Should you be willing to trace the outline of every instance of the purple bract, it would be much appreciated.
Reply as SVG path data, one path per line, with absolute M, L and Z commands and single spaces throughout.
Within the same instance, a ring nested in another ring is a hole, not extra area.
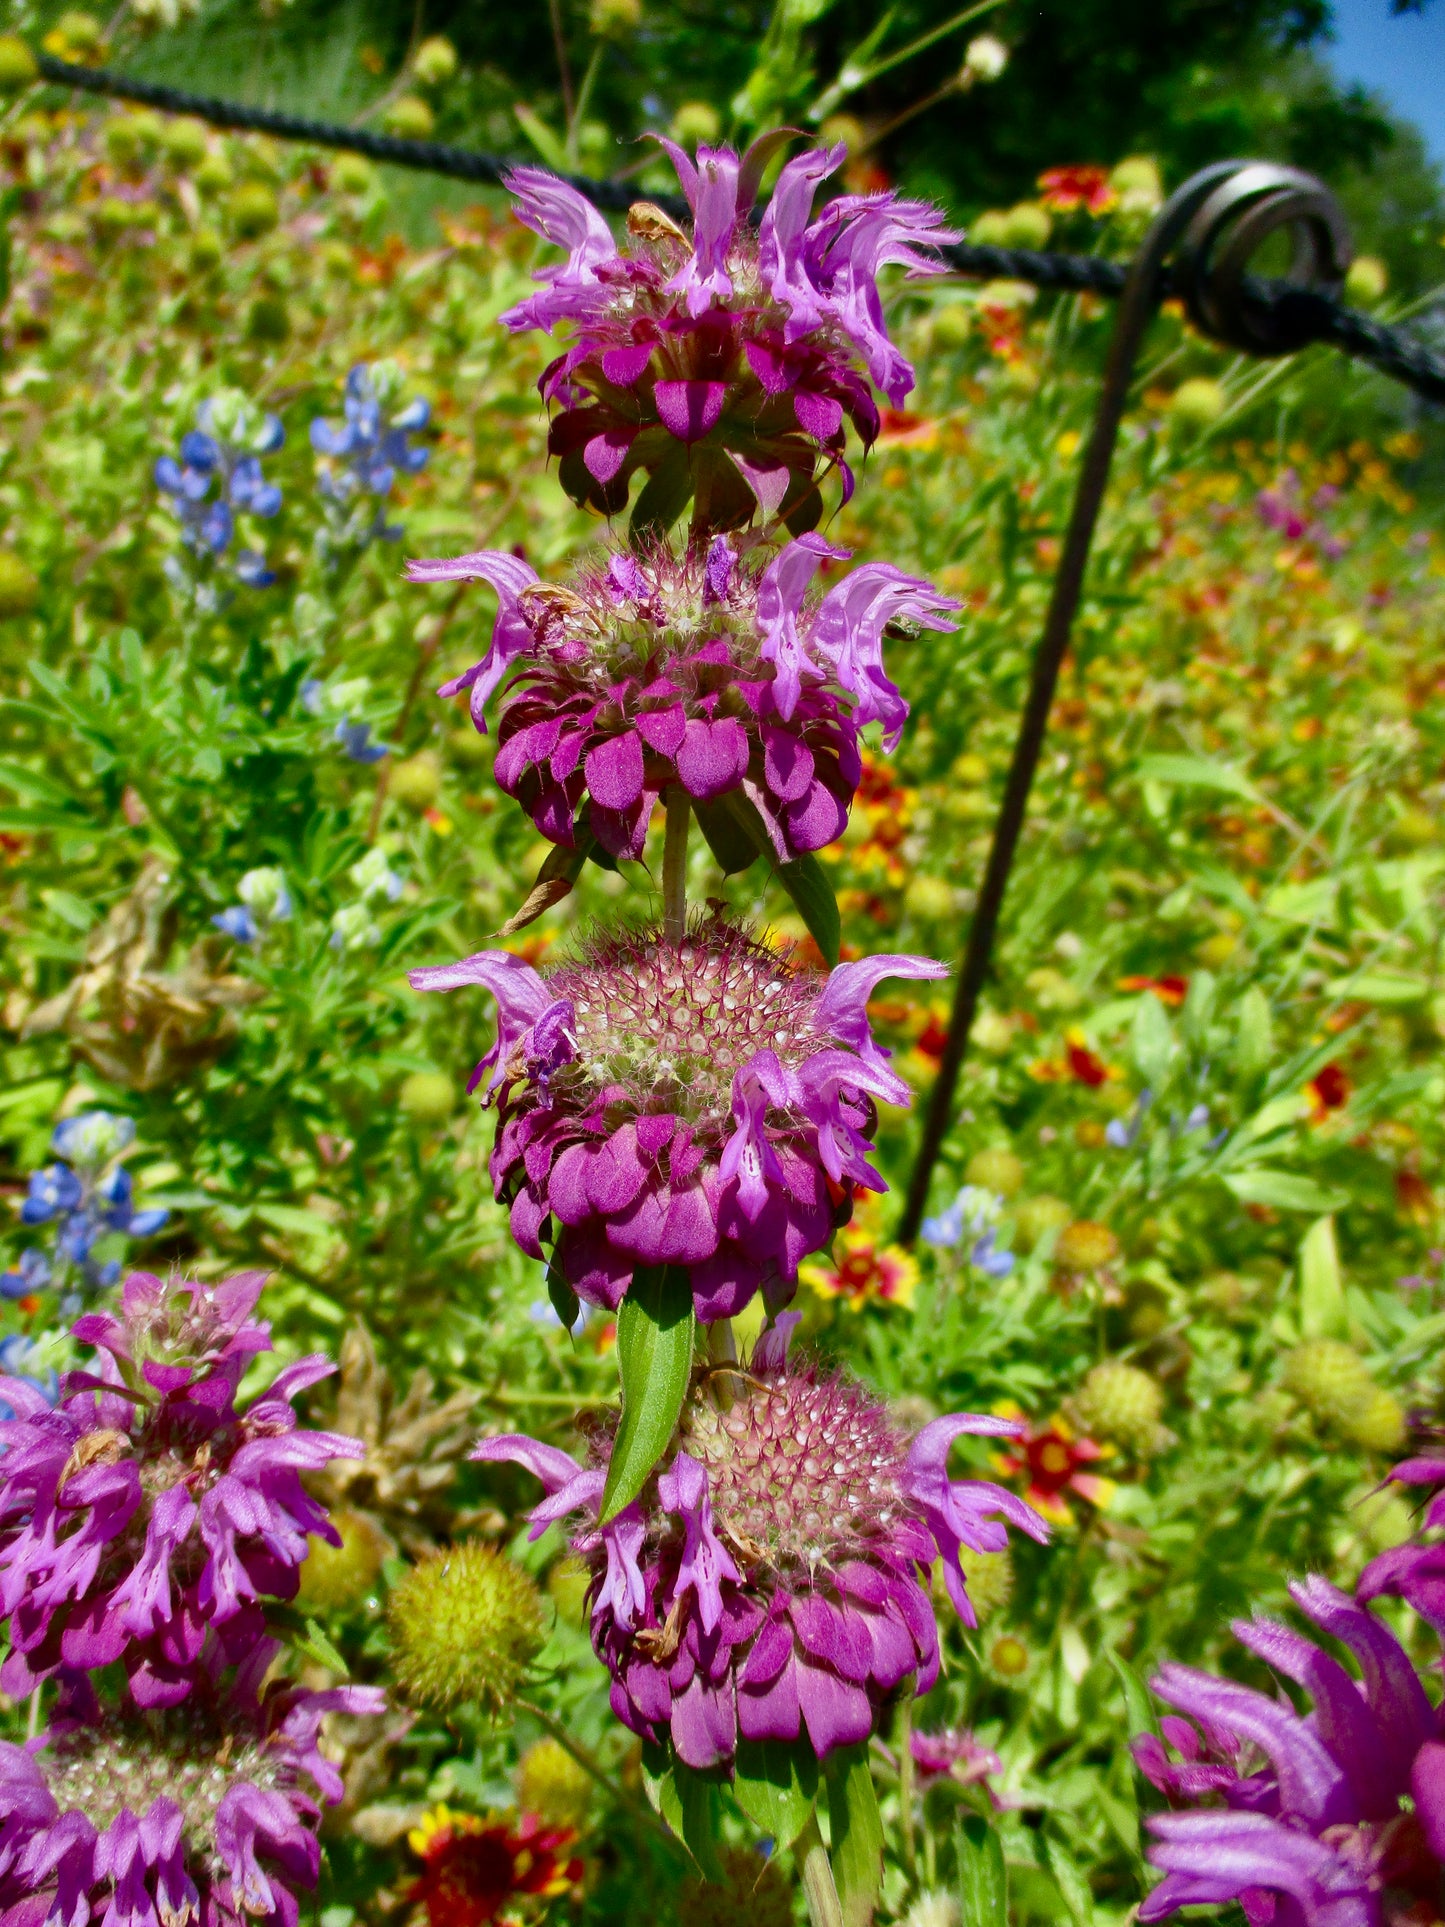
M 497 1041 L 472 1076 L 495 1094 L 500 1118 L 490 1168 L 497 1197 L 510 1202 L 513 1236 L 535 1258 L 549 1241 L 554 1263 L 582 1299 L 615 1309 L 638 1266 L 677 1265 L 689 1269 L 697 1312 L 705 1321 L 733 1315 L 763 1286 L 774 1307 L 791 1295 L 799 1263 L 847 1219 L 853 1190 L 886 1188 L 868 1161 L 876 1098 L 907 1105 L 910 1093 L 870 1034 L 867 1000 L 884 977 L 937 978 L 946 968 L 923 958 L 889 955 L 842 964 L 829 975 L 797 968 L 720 916 L 696 923 L 680 946 L 645 931 L 600 937 L 543 978 L 510 952 L 485 951 L 456 964 L 412 971 L 409 981 L 420 991 L 482 985 L 498 999 Z
M 807 534 L 762 566 L 741 564 L 723 536 L 679 561 L 660 543 L 618 554 L 564 586 L 546 584 L 518 557 L 494 551 L 408 565 L 411 580 L 485 580 L 498 592 L 499 610 L 488 651 L 477 664 L 440 688 L 444 697 L 469 689 L 473 722 L 484 731 L 486 702 L 510 671 L 517 670 L 502 710 L 494 775 L 552 842 L 573 846 L 590 835 L 616 858 L 640 857 L 653 806 L 668 787 L 678 784 L 705 811 L 738 793 L 755 812 L 779 862 L 822 848 L 841 835 L 860 775 L 859 730 L 877 720 L 894 746 L 908 709 L 883 667 L 884 629 L 901 622 L 942 631 L 958 603 L 887 563 L 864 564 L 818 598 L 810 593 L 820 562 L 846 560 L 848 552 Z
M 621 1720 L 646 1739 L 670 1741 L 684 1764 L 701 1770 L 732 1760 L 738 1740 L 807 1741 L 818 1755 L 868 1739 L 885 1704 L 911 1677 L 919 1694 L 936 1680 L 940 1656 L 928 1577 L 940 1553 L 953 1602 L 967 1625 L 975 1624 L 958 1561 L 958 1547 L 997 1552 L 1007 1543 L 1005 1521 L 1043 1541 L 1048 1529 L 1024 1502 L 994 1483 L 948 1480 L 948 1447 L 960 1433 L 1005 1435 L 1019 1429 L 1009 1420 L 958 1415 L 933 1421 L 907 1446 L 879 1402 L 851 1378 L 785 1357 L 796 1315 L 787 1313 L 759 1343 L 746 1371 L 727 1373 L 728 1401 L 714 1404 L 705 1380 L 685 1403 L 670 1462 L 606 1528 L 594 1524 L 611 1442 L 599 1434 L 585 1469 L 556 1448 L 516 1435 L 483 1442 L 475 1457 L 519 1462 L 541 1478 L 549 1495 L 532 1514 L 534 1534 L 577 1512 L 584 1522 L 573 1547 L 591 1568 L 591 1639 L 612 1674 L 611 1704 Z
M 1358 1582 L 1357 1595 L 1363 1602 L 1385 1594 L 1398 1594 L 1445 1638 L 1445 1544 L 1424 1541 L 1417 1535 L 1405 1544 L 1383 1552 L 1367 1565 Z M 1421 1457 L 1402 1462 L 1389 1473 L 1391 1483 L 1434 1489 L 1421 1523 L 1422 1532 L 1436 1532 L 1445 1526 L 1445 1457 Z
M 853 481 L 843 457 L 846 417 L 866 449 L 878 435 L 879 414 L 858 365 L 895 406 L 913 387 L 913 369 L 888 337 L 877 282 L 882 267 L 900 264 L 913 276 L 942 272 L 944 264 L 926 250 L 956 239 L 937 208 L 888 193 L 838 197 L 812 219 L 814 194 L 846 157 L 842 146 L 802 153 L 784 167 L 757 229 L 747 221 L 764 170 L 779 142 L 768 135 L 741 157 L 728 148 L 699 147 L 696 159 L 664 140 L 693 214 L 690 236 L 658 208 L 639 202 L 628 215 L 629 247 L 620 251 L 603 217 L 575 190 L 538 168 L 518 168 L 506 179 L 522 222 L 567 252 L 566 262 L 537 271 L 543 288 L 502 317 L 513 330 L 569 326 L 576 337 L 541 377 L 542 396 L 556 407 L 549 444 L 571 497 L 608 514 L 621 509 L 638 470 L 654 477 L 636 512 L 649 525 L 666 527 L 696 491 L 699 524 L 714 531 L 747 524 L 759 507 L 797 532 L 817 524 L 823 505 L 814 480 L 820 458 L 841 467 L 845 500 Z
M 321 1804 L 341 1799 L 342 1780 L 316 1743 L 326 1713 L 378 1714 L 385 1699 L 376 1689 L 350 1687 L 308 1694 L 274 1686 L 258 1699 L 253 1690 L 220 1696 L 200 1692 L 183 1706 L 150 1715 L 103 1716 L 82 1687 L 47 1733 L 26 1747 L 0 1741 L 0 1908 L 3 1927 L 82 1927 L 93 1918 L 134 1927 L 240 1927 L 244 1921 L 294 1927 L 300 1913 L 293 1887 L 314 1887 L 320 1865 L 316 1826 Z
M 1249 1926 L 1395 1927 L 1436 1917 L 1445 1858 L 1445 1745 L 1441 1722 L 1404 1647 L 1371 1613 L 1317 1576 L 1290 1588 L 1296 1602 L 1319 1628 L 1355 1656 L 1362 1678 L 1357 1681 L 1340 1661 L 1291 1628 L 1269 1620 L 1235 1624 L 1236 1635 L 1254 1654 L 1311 1695 L 1315 1710 L 1305 1719 L 1287 1701 L 1183 1665 L 1165 1665 L 1152 1683 L 1155 1693 L 1189 1717 L 1165 1716 L 1160 1728 L 1178 1760 L 1151 1734 L 1134 1742 L 1138 1766 L 1173 1801 L 1192 1810 L 1152 1816 L 1150 1860 L 1167 1875 L 1139 1910 L 1140 1921 L 1156 1921 L 1181 1906 L 1241 1903 Z
M 214 1665 L 213 1647 L 238 1664 L 264 1635 L 260 1598 L 294 1596 L 310 1533 L 341 1544 L 325 1513 L 301 1486 L 300 1473 L 365 1451 L 359 1440 L 299 1429 L 290 1400 L 335 1368 L 320 1354 L 298 1360 L 242 1412 L 234 1404 L 240 1377 L 256 1353 L 270 1349 L 269 1327 L 251 1320 L 264 1275 L 250 1272 L 211 1287 L 136 1273 L 124 1285 L 120 1313 L 90 1312 L 72 1327 L 77 1338 L 101 1348 L 95 1371 L 69 1373 L 56 1408 L 22 1379 L 0 1380 L 0 1395 L 18 1416 L 0 1423 L 0 1611 L 9 1619 L 11 1649 L 0 1671 L 0 1687 L 19 1698 L 44 1679 L 125 1661 L 132 1697 L 140 1707 L 171 1707 L 191 1693 L 198 1667 Z

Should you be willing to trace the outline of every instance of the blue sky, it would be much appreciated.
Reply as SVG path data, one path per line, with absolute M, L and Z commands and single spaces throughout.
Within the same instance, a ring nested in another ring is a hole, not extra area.
M 1390 0 L 1334 0 L 1335 40 L 1322 50 L 1341 80 L 1358 81 L 1385 98 L 1395 111 L 1418 124 L 1436 161 L 1445 166 L 1445 0 L 1433 0 L 1423 14 L 1390 15 Z

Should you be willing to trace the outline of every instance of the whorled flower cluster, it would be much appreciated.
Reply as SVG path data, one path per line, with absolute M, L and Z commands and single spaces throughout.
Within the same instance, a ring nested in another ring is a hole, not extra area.
M 296 1927 L 298 1887 L 314 1886 L 320 1861 L 315 1829 L 321 1804 L 341 1798 L 341 1779 L 317 1745 L 324 1715 L 380 1713 L 385 1696 L 367 1687 L 308 1693 L 266 1678 L 279 1646 L 267 1631 L 262 1598 L 292 1596 L 310 1532 L 338 1542 L 324 1512 L 303 1491 L 298 1473 L 364 1451 L 359 1441 L 298 1429 L 290 1399 L 333 1368 L 320 1356 L 297 1361 L 243 1410 L 235 1402 L 242 1371 L 270 1342 L 267 1327 L 251 1318 L 263 1281 L 255 1273 L 210 1286 L 135 1274 L 124 1284 L 119 1313 L 91 1312 L 76 1322 L 74 1336 L 99 1348 L 95 1370 L 70 1372 L 55 1406 L 22 1379 L 0 1379 L 0 1397 L 16 1416 L 0 1424 L 0 1601 L 11 1632 L 2 1685 L 16 1697 L 53 1678 L 59 1690 L 49 1729 L 23 1747 L 0 1744 L 0 1908 L 13 1927 L 83 1927 L 93 1917 L 134 1927 L 238 1926 L 243 1919 Z M 123 1661 L 127 1685 L 118 1699 L 100 1670 Z
M 1155 1693 L 1179 1711 L 1161 1719 L 1162 1739 L 1146 1734 L 1133 1748 L 1141 1770 L 1180 1810 L 1150 1817 L 1150 1861 L 1166 1875 L 1139 1909 L 1140 1921 L 1158 1920 L 1181 1906 L 1240 1903 L 1251 1927 L 1275 1921 L 1309 1927 L 1396 1927 L 1437 1918 L 1445 1863 L 1445 1725 L 1404 1647 L 1369 1610 L 1319 1577 L 1291 1586 L 1295 1602 L 1317 1627 L 1354 1657 L 1362 1676 L 1357 1680 L 1336 1657 L 1290 1627 L 1267 1619 L 1235 1624 L 1235 1634 L 1250 1651 L 1310 1696 L 1314 1711 L 1302 1717 L 1287 1700 L 1181 1665 L 1165 1665 L 1152 1682 Z
M 687 1266 L 698 1316 L 708 1321 L 735 1314 L 762 1286 L 774 1308 L 791 1296 L 800 1260 L 823 1245 L 848 1214 L 854 1190 L 885 1188 L 868 1159 L 877 1099 L 907 1105 L 910 1093 L 870 1034 L 867 999 L 885 977 L 933 978 L 945 970 L 927 959 L 887 954 L 840 965 L 829 975 L 797 967 L 720 916 L 696 921 L 680 945 L 647 930 L 593 938 L 575 959 L 540 975 L 515 955 L 497 950 L 410 974 L 419 991 L 482 985 L 498 1000 L 497 1040 L 472 1076 L 498 1104 L 498 1128 L 490 1168 L 497 1197 L 510 1203 L 512 1235 L 528 1255 L 550 1259 L 581 1299 L 615 1309 L 638 1266 Z
M 537 271 L 542 288 L 502 317 L 513 330 L 569 326 L 575 338 L 540 379 L 543 398 L 556 407 L 550 441 L 563 485 L 575 500 L 610 515 L 625 505 L 634 473 L 652 477 L 634 512 L 646 523 L 665 527 L 695 492 L 701 521 L 712 531 L 742 526 L 758 511 L 782 516 L 794 533 L 816 525 L 823 507 L 814 479 L 821 459 L 839 466 L 846 500 L 854 481 L 844 457 L 846 420 L 866 449 L 876 439 L 880 419 L 867 380 L 899 406 L 913 385 L 913 370 L 888 335 L 876 277 L 890 263 L 918 276 L 944 271 L 933 249 L 956 238 L 934 206 L 888 194 L 838 196 L 813 218 L 816 191 L 846 158 L 843 145 L 808 151 L 784 165 L 756 230 L 748 221 L 764 172 L 785 134 L 758 140 L 742 157 L 729 148 L 700 146 L 695 159 L 664 140 L 692 212 L 691 234 L 650 204 L 635 205 L 628 216 L 629 247 L 620 251 L 605 220 L 579 192 L 540 169 L 518 168 L 507 179 L 523 223 L 567 252 L 566 262 Z
M 543 583 L 525 560 L 497 550 L 409 564 L 412 581 L 486 580 L 497 592 L 500 606 L 487 651 L 476 664 L 441 687 L 443 697 L 469 690 L 472 719 L 484 731 L 486 702 L 508 674 L 516 671 L 502 708 L 494 775 L 552 842 L 572 846 L 589 834 L 616 859 L 640 857 L 654 805 L 674 785 L 704 808 L 738 792 L 748 802 L 780 863 L 826 846 L 842 833 L 861 774 L 859 731 L 878 721 L 891 747 L 907 717 L 907 705 L 883 668 L 882 639 L 893 624 L 945 629 L 957 602 L 888 563 L 864 564 L 818 597 L 810 593 L 820 563 L 847 560 L 849 552 L 806 534 L 763 564 L 740 560 L 724 536 L 678 559 L 660 542 L 613 554 L 604 565 L 579 572 L 566 586 Z
M 682 1762 L 700 1770 L 728 1763 L 744 1740 L 807 1741 L 818 1756 L 867 1739 L 888 1703 L 911 1681 L 913 1693 L 927 1693 L 939 1673 L 938 1635 L 927 1586 L 939 1555 L 951 1600 L 966 1625 L 976 1623 L 959 1560 L 960 1549 L 995 1553 L 1007 1544 L 1006 1522 L 1042 1541 L 1049 1529 L 1020 1499 L 995 1483 L 948 1479 L 949 1447 L 962 1434 L 1004 1435 L 1018 1428 L 1009 1420 L 961 1414 L 934 1420 L 907 1445 L 878 1401 L 847 1375 L 786 1356 L 797 1314 L 785 1314 L 758 1344 L 745 1372 L 730 1368 L 725 1401 L 700 1382 L 684 1405 L 670 1461 L 609 1525 L 596 1525 L 612 1441 L 599 1431 L 585 1467 L 557 1448 L 516 1434 L 481 1443 L 477 1459 L 517 1461 L 541 1478 L 548 1495 L 531 1513 L 534 1536 L 556 1521 L 581 1516 L 573 1547 L 591 1568 L 591 1636 L 612 1676 L 612 1709 L 633 1731 L 658 1743 L 668 1738 Z
M 139 1707 L 171 1706 L 186 1698 L 209 1642 L 238 1664 L 264 1634 L 261 1598 L 293 1596 L 310 1533 L 339 1544 L 324 1512 L 303 1490 L 300 1473 L 364 1451 L 358 1440 L 299 1428 L 291 1399 L 335 1368 L 320 1354 L 293 1363 L 243 1411 L 235 1403 L 239 1379 L 254 1355 L 270 1347 L 268 1328 L 249 1318 L 262 1289 L 263 1275 L 252 1272 L 211 1287 L 133 1274 L 123 1286 L 120 1313 L 90 1312 L 75 1322 L 74 1336 L 100 1349 L 95 1371 L 69 1373 L 56 1407 L 21 1380 L 4 1380 L 0 1394 L 19 1416 L 0 1425 L 0 1610 L 10 1622 L 10 1650 L 0 1670 L 0 1688 L 19 1698 L 53 1675 L 124 1663 L 132 1696 Z

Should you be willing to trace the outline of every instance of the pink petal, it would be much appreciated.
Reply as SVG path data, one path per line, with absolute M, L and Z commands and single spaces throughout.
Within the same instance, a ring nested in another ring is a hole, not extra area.
M 723 381 L 657 381 L 654 390 L 659 415 L 667 431 L 687 444 L 702 439 L 720 419 L 728 392 L 728 384 Z
M 804 431 L 820 442 L 830 443 L 840 435 L 843 417 L 842 406 L 836 399 L 800 389 L 794 396 L 794 412 L 799 425 Z
M 653 351 L 653 343 L 645 343 L 627 347 L 614 348 L 605 352 L 602 358 L 603 373 L 608 381 L 619 387 L 631 387 L 640 377 L 650 361 Z
M 634 429 L 610 428 L 587 442 L 583 450 L 583 461 L 590 474 L 600 483 L 610 482 L 622 468 L 636 434 Z
M 594 803 L 611 810 L 628 811 L 636 805 L 643 791 L 643 752 L 638 736 L 631 732 L 613 738 L 590 751 L 585 760 L 585 772 L 589 793 Z
M 715 723 L 693 718 L 686 723 L 685 739 L 675 758 L 679 780 L 692 796 L 705 802 L 741 784 L 748 762 L 748 741 L 742 725 L 731 717 Z
M 777 513 L 786 495 L 790 479 L 790 472 L 786 464 L 779 462 L 752 462 L 729 450 L 730 458 L 766 514 L 771 517 Z

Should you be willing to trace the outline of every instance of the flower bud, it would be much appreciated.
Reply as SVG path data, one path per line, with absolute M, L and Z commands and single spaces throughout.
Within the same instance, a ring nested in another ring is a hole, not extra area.
M 453 44 L 445 35 L 432 35 L 421 42 L 413 62 L 413 72 L 418 81 L 427 86 L 441 86 L 454 77 L 458 66 L 458 56 Z
M 1162 1424 L 1163 1390 L 1156 1380 L 1136 1366 L 1120 1359 L 1108 1359 L 1095 1366 L 1087 1375 L 1073 1403 L 1081 1428 L 1098 1442 L 1115 1445 L 1134 1459 L 1146 1459 L 1169 1442 L 1171 1436 Z
M 721 134 L 721 121 L 717 110 L 707 101 L 691 101 L 680 106 L 674 116 L 670 131 L 673 139 L 685 146 L 716 143 Z
M 967 44 L 962 72 L 973 80 L 987 83 L 997 80 L 1008 66 L 1009 50 L 996 36 L 985 34 L 976 37 Z
M 1002 245 L 1013 248 L 1028 249 L 1042 249 L 1047 245 L 1052 229 L 1052 221 L 1047 209 L 1035 202 L 1022 202 L 1004 212 Z
M 1105 1226 L 1094 1221 L 1078 1220 L 1064 1226 L 1055 1245 L 1053 1256 L 1056 1263 L 1071 1270 L 1094 1271 L 1110 1264 L 1119 1254 L 1119 1242 L 1114 1233 Z
M 1016 1244 L 1026 1252 L 1036 1248 L 1050 1233 L 1062 1231 L 1072 1218 L 1072 1212 L 1065 1202 L 1048 1194 L 1022 1200 L 1016 1207 L 1014 1213 L 1014 1231 Z
M 1030 1661 L 1028 1650 L 1021 1640 L 1011 1635 L 1006 1635 L 995 1642 L 989 1653 L 989 1664 L 995 1672 L 1006 1679 L 1018 1678 L 1027 1671 Z
M 34 571 L 12 550 L 0 549 L 0 620 L 7 620 L 31 613 L 38 602 L 41 584 Z
M 1007 1606 L 1014 1592 L 1014 1569 L 1011 1555 L 1008 1550 L 992 1553 L 981 1553 L 964 1546 L 960 1551 L 959 1562 L 964 1575 L 968 1594 L 981 1625 Z
M 1344 291 L 1347 300 L 1357 305 L 1372 306 L 1382 299 L 1388 287 L 1388 272 L 1384 263 L 1378 257 L 1363 255 L 1356 258 L 1350 267 L 1345 278 Z
M 1015 1154 L 1006 1148 L 997 1147 L 978 1152 L 970 1160 L 965 1171 L 965 1179 L 968 1184 L 997 1194 L 1006 1199 L 1016 1196 L 1022 1186 L 1025 1175 L 1025 1167 Z
M 642 0 L 591 0 L 589 11 L 589 29 L 595 38 L 620 38 L 637 31 L 642 21 Z
M 929 922 L 944 920 L 952 914 L 954 907 L 954 891 L 943 879 L 920 873 L 911 879 L 905 892 L 905 906 L 910 915 Z
M 973 312 L 965 302 L 955 300 L 939 304 L 934 310 L 930 322 L 930 341 L 936 351 L 951 352 L 966 346 L 974 331 Z
M 579 1829 L 588 1817 L 593 1791 L 593 1778 L 556 1739 L 547 1736 L 532 1745 L 522 1754 L 515 1777 L 518 1811 L 535 1815 L 551 1826 Z
M 67 56 L 73 58 L 79 55 L 94 55 L 101 50 L 104 40 L 102 24 L 96 16 L 83 10 L 69 10 L 61 14 L 54 31 L 64 44 Z
M 438 1071 L 418 1071 L 403 1080 L 398 1093 L 398 1108 L 415 1123 L 424 1126 L 440 1126 L 452 1116 L 456 1105 L 456 1089 L 451 1079 Z
M 228 211 L 232 227 L 238 238 L 248 240 L 259 238 L 277 226 L 279 215 L 277 199 L 272 189 L 262 182 L 252 181 L 240 185 L 230 197 Z
M 391 796 L 408 808 L 420 813 L 434 805 L 440 792 L 441 768 L 439 760 L 432 751 L 423 751 L 393 766 L 388 785 Z
M 341 1507 L 331 1514 L 331 1522 L 341 1535 L 342 1543 L 338 1548 L 313 1535 L 309 1541 L 309 1550 L 301 1569 L 297 1603 L 303 1609 L 315 1611 L 342 1608 L 365 1596 L 377 1582 L 385 1559 L 396 1550 L 387 1536 L 367 1514 Z
M 359 195 L 369 191 L 376 177 L 371 163 L 359 154 L 342 153 L 332 165 L 329 178 L 331 186 L 339 192 L 352 195 Z
M 1405 1430 L 1404 1414 L 1394 1397 L 1376 1384 L 1363 1361 L 1349 1345 L 1337 1340 L 1322 1338 L 1307 1341 L 1286 1356 L 1280 1381 L 1322 1429 L 1364 1450 L 1382 1452 L 1394 1451 L 1403 1441 Z
M 237 895 L 259 922 L 285 921 L 290 915 L 292 907 L 283 872 L 278 868 L 268 866 L 250 870 L 243 874 L 237 886 Z
M 1211 426 L 1221 418 L 1228 406 L 1228 396 L 1221 383 L 1211 378 L 1193 377 L 1182 383 L 1170 400 L 1169 413 L 1174 421 L 1183 427 L 1203 430 Z
M 1157 162 L 1151 156 L 1133 156 L 1120 161 L 1110 173 L 1109 182 L 1121 212 L 1151 216 L 1162 204 L 1164 197 L 1163 186 Z
M 419 95 L 406 95 L 391 104 L 383 118 L 386 132 L 398 138 L 422 141 L 429 140 L 434 132 L 435 120 L 431 107 Z
M 851 161 L 867 144 L 867 133 L 861 122 L 852 115 L 840 113 L 829 116 L 819 127 L 819 139 L 829 147 L 841 141 L 847 149 L 847 156 Z
M 192 168 L 204 159 L 208 151 L 208 138 L 204 123 L 191 117 L 177 117 L 164 121 L 160 137 L 161 145 L 173 164 L 182 169 Z
M 411 1570 L 393 1592 L 387 1609 L 397 1682 L 415 1698 L 440 1707 L 465 1698 L 498 1710 L 512 1698 L 546 1637 L 541 1596 L 528 1573 L 496 1549 L 480 1541 L 464 1541 L 430 1555 Z
M 20 91 L 37 79 L 38 69 L 34 56 L 25 41 L 16 34 L 0 35 L 0 94 L 12 94 Z

